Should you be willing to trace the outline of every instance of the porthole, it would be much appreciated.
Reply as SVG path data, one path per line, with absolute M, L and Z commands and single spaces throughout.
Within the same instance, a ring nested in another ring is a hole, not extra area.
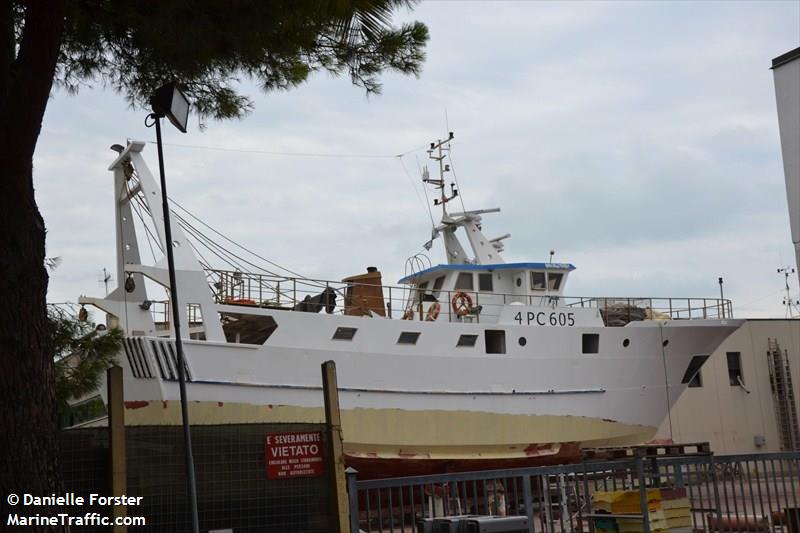
M 623 347 L 628 347 L 630 344 L 630 339 L 626 338 L 625 338 L 622 343 Z
M 524 337 L 520 337 L 518 340 L 519 345 L 521 346 L 525 346 L 527 342 L 526 338 Z
M 664 347 L 668 346 L 669 342 L 669 341 L 670 340 L 667 339 L 663 340 L 662 345 Z
M 522 282 L 521 278 L 517 277 L 519 278 L 516 278 L 516 286 L 519 287 L 521 286 Z

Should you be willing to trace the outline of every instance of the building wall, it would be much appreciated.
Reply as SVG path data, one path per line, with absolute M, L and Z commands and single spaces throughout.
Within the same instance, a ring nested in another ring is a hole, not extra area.
M 800 400 L 800 319 L 750 319 L 717 349 L 701 369 L 702 387 L 687 389 L 670 412 L 670 417 L 660 426 L 656 439 L 670 439 L 679 443 L 708 441 L 716 453 L 721 454 L 780 451 L 780 443 L 771 387 L 767 354 L 769 338 L 777 339 L 780 349 L 788 351 L 795 401 Z M 748 393 L 742 387 L 730 385 L 726 352 L 741 352 L 743 381 Z M 763 446 L 756 446 L 756 436 L 763 436 L 765 441 Z

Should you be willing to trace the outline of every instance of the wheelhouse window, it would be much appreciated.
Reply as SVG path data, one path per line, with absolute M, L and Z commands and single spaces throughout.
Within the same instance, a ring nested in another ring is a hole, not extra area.
M 546 286 L 546 277 L 544 272 L 539 272 L 533 271 L 535 272 L 531 272 L 531 290 L 545 290 Z
M 417 284 L 416 301 L 418 302 L 423 301 L 423 296 L 427 287 L 429 282 L 427 281 Z
M 476 345 L 478 335 L 472 334 L 465 334 L 460 336 L 457 342 L 457 347 L 472 347 Z
M 493 292 L 493 274 L 489 273 L 478 273 L 479 291 Z
M 730 386 L 737 386 L 744 383 L 741 361 L 741 352 L 727 352 L 727 361 Z
M 445 276 L 441 276 L 437 278 L 436 278 L 433 285 L 433 289 L 432 292 L 433 296 L 438 298 L 441 289 L 443 285 L 445 280 Z
M 421 333 L 419 332 L 401 332 L 396 344 L 409 344 L 414 345 L 416 344 Z
M 340 340 L 352 340 L 357 332 L 357 328 L 345 327 L 338 327 L 333 335 L 333 339 Z
M 557 273 L 549 272 L 547 275 L 547 285 L 549 291 L 559 291 L 560 287 L 563 277 L 563 273 Z
M 457 290 L 465 290 L 472 291 L 474 288 L 473 275 L 470 271 L 466 273 L 459 273 L 456 283 L 455 288 Z

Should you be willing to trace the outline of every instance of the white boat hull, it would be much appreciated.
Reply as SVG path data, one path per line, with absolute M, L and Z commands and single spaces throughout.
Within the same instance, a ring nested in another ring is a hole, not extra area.
M 537 328 L 515 325 L 447 324 L 256 310 L 252 311 L 273 316 L 279 326 L 262 346 L 186 340 L 184 346 L 190 378 L 188 389 L 193 423 L 280 422 L 323 422 L 320 364 L 328 360 L 336 361 L 344 436 L 348 452 L 355 455 L 398 456 L 409 454 L 431 457 L 475 455 L 522 454 L 531 445 L 572 442 L 595 445 L 641 442 L 652 436 L 686 386 L 682 380 L 693 355 L 710 354 L 741 322 L 737 320 L 643 321 L 621 328 L 549 327 Z M 174 341 L 162 338 L 129 338 L 124 359 L 129 424 L 180 424 L 175 368 L 166 369 Z M 481 334 L 487 329 L 506 331 L 507 354 L 487 354 L 481 341 L 473 347 L 454 347 L 459 334 Z M 583 354 L 581 340 L 584 333 L 599 333 L 599 354 Z M 352 341 L 331 340 L 332 333 L 341 326 L 358 328 Z M 417 345 L 396 345 L 396 340 L 402 331 L 420 331 Z M 519 337 L 532 341 L 520 346 Z

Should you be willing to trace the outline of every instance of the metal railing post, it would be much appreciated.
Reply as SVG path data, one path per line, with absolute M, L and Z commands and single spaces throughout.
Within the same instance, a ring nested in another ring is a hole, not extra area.
M 349 527 L 351 533 L 359 533 L 359 509 L 357 483 L 356 484 L 358 471 L 351 467 L 349 467 L 345 470 L 349 505 Z
M 713 455 L 709 455 L 709 470 L 710 468 L 714 497 L 714 504 L 716 508 L 716 512 L 717 530 L 721 531 L 723 530 L 722 523 L 722 513 L 720 496 L 719 492 L 718 479 L 715 461 Z
M 644 457 L 637 457 L 636 461 L 636 465 L 638 477 L 640 496 L 640 505 L 642 516 L 643 533 L 650 533 L 650 529 L 648 504 L 646 480 L 644 468 Z
M 525 513 L 528 518 L 528 533 L 535 533 L 534 524 L 534 519 L 532 495 L 531 484 L 531 479 L 530 475 L 524 475 L 522 478 Z

